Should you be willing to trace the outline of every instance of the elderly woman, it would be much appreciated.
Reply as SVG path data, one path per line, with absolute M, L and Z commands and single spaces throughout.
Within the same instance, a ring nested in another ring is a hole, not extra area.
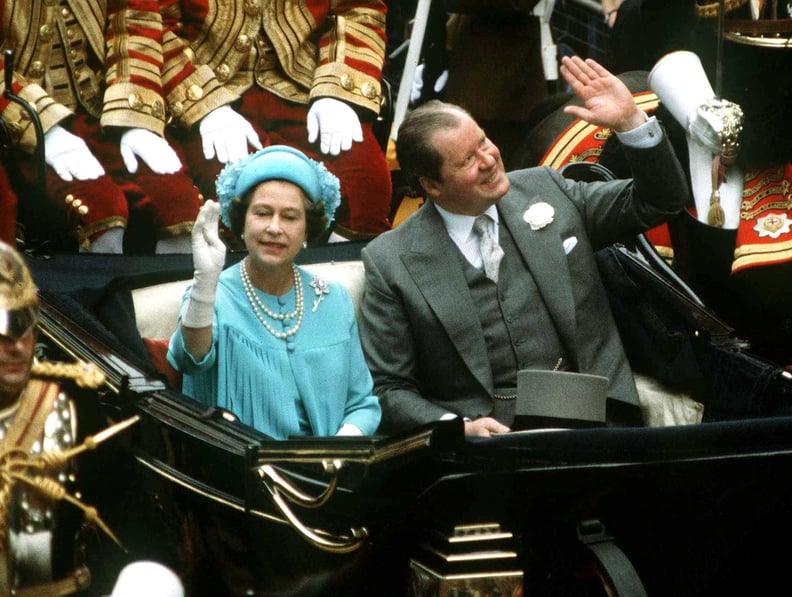
M 339 181 L 322 165 L 289 146 L 270 146 L 227 166 L 216 179 L 218 202 L 206 201 L 193 229 L 194 279 L 184 298 L 179 325 L 170 342 L 168 361 L 184 375 L 184 392 L 205 404 L 226 408 L 247 424 L 277 439 L 300 435 L 371 435 L 380 422 L 380 408 L 360 345 L 352 301 L 341 285 L 323 280 L 296 266 L 294 260 L 301 248 L 326 229 L 340 201 Z M 246 243 L 247 258 L 223 271 L 225 247 L 218 235 L 218 218 Z

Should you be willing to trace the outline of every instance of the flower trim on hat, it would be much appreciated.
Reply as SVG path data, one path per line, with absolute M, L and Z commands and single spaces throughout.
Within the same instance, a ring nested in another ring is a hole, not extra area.
M 223 223 L 230 228 L 230 206 L 235 197 L 236 184 L 239 177 L 248 165 L 252 161 L 269 148 L 265 148 L 225 166 L 216 179 L 216 188 L 217 198 L 220 205 L 220 213 Z M 323 202 L 324 212 L 328 222 L 328 226 L 334 221 L 334 217 L 341 200 L 339 179 L 328 170 L 323 163 L 305 156 L 308 162 L 314 166 L 319 181 L 320 189 L 319 200 Z

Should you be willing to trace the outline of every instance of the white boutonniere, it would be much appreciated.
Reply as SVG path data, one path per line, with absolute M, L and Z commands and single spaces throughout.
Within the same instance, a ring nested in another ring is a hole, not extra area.
M 330 293 L 330 290 L 326 280 L 316 277 L 310 282 L 310 286 L 314 289 L 315 297 L 312 307 L 312 312 L 315 312 L 318 307 L 320 302 L 323 300 L 324 296 Z
M 543 228 L 553 222 L 554 216 L 554 210 L 552 206 L 545 202 L 539 202 L 530 206 L 525 212 L 523 218 L 530 226 L 532 230 L 538 230 Z

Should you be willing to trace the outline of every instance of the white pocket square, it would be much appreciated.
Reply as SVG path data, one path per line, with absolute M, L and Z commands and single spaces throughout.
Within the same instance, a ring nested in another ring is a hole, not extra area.
M 566 256 L 574 249 L 577 244 L 577 240 L 576 236 L 572 236 L 563 240 L 563 248 Z

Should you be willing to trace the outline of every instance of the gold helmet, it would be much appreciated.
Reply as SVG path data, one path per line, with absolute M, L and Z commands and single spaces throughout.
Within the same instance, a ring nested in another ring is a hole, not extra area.
M 792 2 L 785 0 L 723 0 L 724 9 L 723 36 L 727 40 L 746 45 L 776 48 L 792 48 Z M 699 17 L 718 19 L 721 2 L 717 0 L 696 0 L 696 12 Z
M 16 339 L 24 336 L 38 323 L 38 312 L 39 306 L 37 289 L 32 279 L 29 269 L 20 255 L 14 248 L 4 242 L 0 242 L 0 335 Z

